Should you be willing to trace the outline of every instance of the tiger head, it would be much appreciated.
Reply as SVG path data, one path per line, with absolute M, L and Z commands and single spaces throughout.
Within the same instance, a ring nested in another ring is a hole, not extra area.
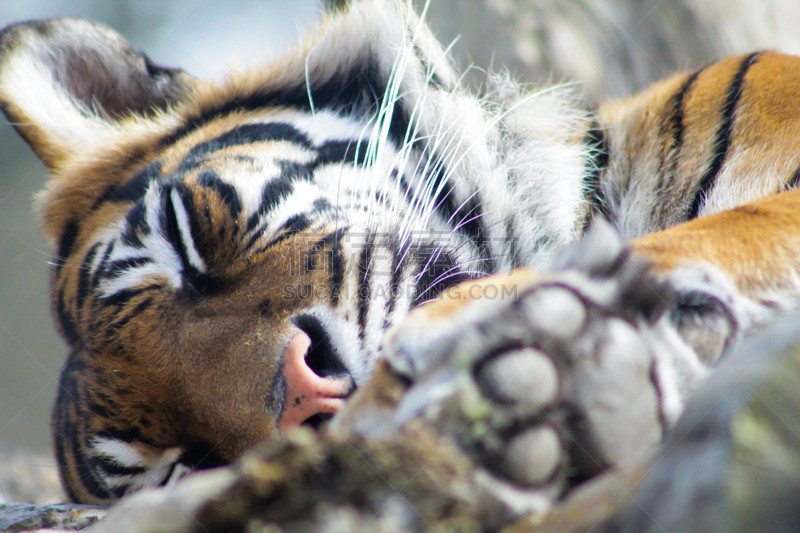
M 54 246 L 51 286 L 53 313 L 70 352 L 62 373 L 53 419 L 56 454 L 65 487 L 72 500 L 104 502 L 142 486 L 170 484 L 190 470 L 228 463 L 249 446 L 303 423 L 314 424 L 336 412 L 373 369 L 384 332 L 413 308 L 460 281 L 512 266 L 504 234 L 516 216 L 481 202 L 474 176 L 495 174 L 497 119 L 487 118 L 484 104 L 461 90 L 443 50 L 423 24 L 399 2 L 363 1 L 326 20 L 318 32 L 261 69 L 235 73 L 221 84 L 201 81 L 180 70 L 158 67 L 106 26 L 72 18 L 25 23 L 7 28 L 0 36 L 0 100 L 8 117 L 53 175 L 38 199 L 44 231 Z

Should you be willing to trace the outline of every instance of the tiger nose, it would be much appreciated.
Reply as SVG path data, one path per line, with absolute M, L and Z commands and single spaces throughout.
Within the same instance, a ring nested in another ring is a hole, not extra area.
M 321 376 L 308 364 L 306 357 L 312 347 L 312 339 L 305 333 L 299 333 L 292 338 L 287 347 L 284 356 L 284 376 L 286 384 L 286 403 L 277 425 L 281 432 L 300 425 L 318 415 L 323 418 L 327 415 L 331 416 L 340 410 L 345 402 L 345 398 L 353 390 L 353 382 L 349 375 Z

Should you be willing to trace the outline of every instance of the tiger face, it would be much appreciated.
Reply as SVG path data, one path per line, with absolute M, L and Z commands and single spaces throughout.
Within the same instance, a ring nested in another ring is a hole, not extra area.
M 160 67 L 131 49 L 117 33 L 95 23 L 67 18 L 8 27 L 0 38 L 0 97 L 6 114 L 54 175 L 39 200 L 44 230 L 53 244 L 52 299 L 57 325 L 70 346 L 52 419 L 57 459 L 69 497 L 83 502 L 104 502 L 146 485 L 169 485 L 191 470 L 228 463 L 254 444 L 302 424 L 315 425 L 338 411 L 348 396 L 367 378 L 380 354 L 384 332 L 418 306 L 458 282 L 495 272 L 547 251 L 549 242 L 523 241 L 509 254 L 508 233 L 529 225 L 531 213 L 508 204 L 513 190 L 485 199 L 469 168 L 493 174 L 492 127 L 480 102 L 461 93 L 441 48 L 411 13 L 391 2 L 363 2 L 325 24 L 320 32 L 260 71 L 233 74 L 222 86 L 200 81 L 178 70 Z M 551 229 L 554 237 L 575 235 L 578 222 Z M 577 213 L 581 205 L 574 199 L 563 205 Z M 579 165 L 582 147 L 572 157 Z

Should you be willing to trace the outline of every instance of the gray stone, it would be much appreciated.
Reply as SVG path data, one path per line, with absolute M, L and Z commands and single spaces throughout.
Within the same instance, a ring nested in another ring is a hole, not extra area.
M 29 531 L 41 529 L 80 530 L 92 525 L 105 515 L 105 509 L 96 506 L 72 504 L 54 504 L 46 505 L 24 504 L 1 504 L 0 509 L 0 531 Z

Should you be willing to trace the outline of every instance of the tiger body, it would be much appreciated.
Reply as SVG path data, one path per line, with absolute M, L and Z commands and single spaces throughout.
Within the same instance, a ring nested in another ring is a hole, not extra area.
M 570 89 L 558 87 L 527 94 L 505 79 L 480 99 L 464 89 L 441 47 L 413 13 L 394 2 L 363 1 L 330 18 L 317 33 L 264 69 L 234 74 L 220 86 L 156 66 L 130 50 L 119 36 L 97 24 L 67 19 L 11 26 L 1 36 L 0 97 L 6 114 L 54 174 L 39 200 L 44 229 L 55 249 L 51 291 L 57 325 L 72 349 L 63 370 L 53 420 L 56 454 L 67 494 L 78 502 L 107 502 L 145 486 L 171 485 L 192 470 L 228 463 L 258 441 L 277 437 L 287 427 L 338 411 L 355 388 L 367 390 L 387 339 L 453 316 L 472 299 L 428 305 L 404 322 L 411 311 L 461 283 L 541 263 L 576 241 L 597 217 L 607 218 L 631 244 L 626 249 L 650 262 L 649 274 L 677 297 L 660 326 L 670 332 L 668 347 L 657 346 L 652 379 L 657 394 L 657 439 L 675 422 L 689 393 L 699 385 L 724 348 L 748 331 L 798 306 L 798 256 L 793 232 L 800 222 L 795 188 L 800 178 L 800 115 L 793 92 L 800 81 L 800 59 L 769 52 L 728 59 L 692 73 L 677 75 L 636 96 L 588 111 L 577 105 Z M 299 349 L 326 392 L 313 401 L 292 392 L 287 359 Z M 308 349 L 293 345 L 300 332 L 312 342 Z

